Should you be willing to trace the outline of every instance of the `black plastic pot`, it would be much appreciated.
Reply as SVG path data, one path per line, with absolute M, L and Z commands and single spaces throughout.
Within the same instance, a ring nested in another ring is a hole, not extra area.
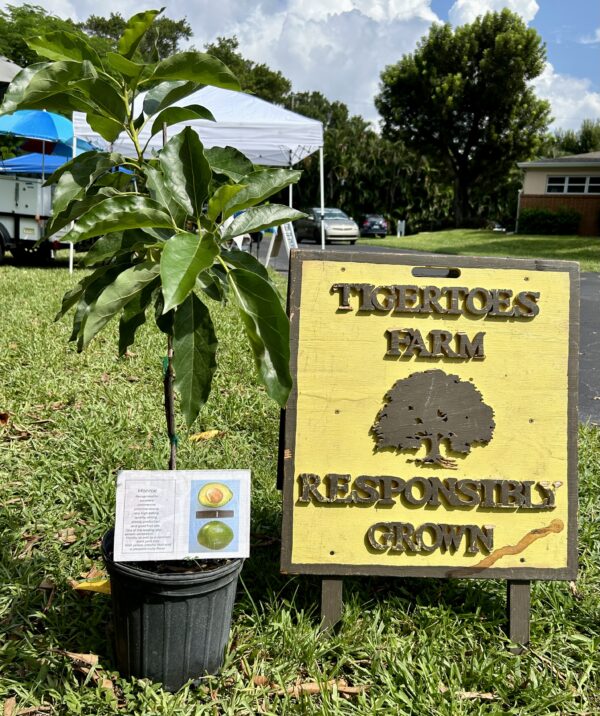
M 228 639 L 238 577 L 243 563 L 242 559 L 233 560 L 213 570 L 194 573 L 155 573 L 124 563 L 113 562 L 113 529 L 104 536 L 102 544 L 103 556 L 110 576 L 117 666 L 121 675 L 149 679 L 162 683 L 165 690 L 176 691 L 186 682 L 207 673 L 215 674 L 221 666 Z

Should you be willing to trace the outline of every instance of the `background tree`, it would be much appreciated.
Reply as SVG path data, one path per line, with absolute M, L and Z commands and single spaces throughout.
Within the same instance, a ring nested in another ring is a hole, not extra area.
M 36 5 L 24 4 L 19 6 L 13 5 L 8 5 L 5 10 L 0 10 L 0 54 L 22 67 L 27 66 L 38 61 L 37 54 L 27 46 L 26 40 L 30 37 L 55 31 L 60 30 L 82 35 L 83 34 L 76 24 L 70 20 L 65 20 L 50 14 L 42 7 Z M 100 51 L 108 49 L 106 41 L 91 41 L 95 49 Z
M 265 63 L 256 63 L 243 57 L 238 51 L 239 42 L 236 36 L 228 38 L 219 36 L 215 42 L 206 44 L 205 48 L 208 53 L 216 57 L 229 67 L 238 77 L 243 91 L 253 94 L 265 100 L 276 104 L 283 105 L 292 87 L 291 82 L 279 71 L 272 70 Z
M 577 154 L 600 151 L 600 119 L 584 119 L 579 130 L 557 130 L 550 140 L 549 155 L 554 156 Z
M 144 61 L 154 61 L 166 58 L 176 53 L 181 49 L 180 45 L 182 41 L 190 39 L 193 35 L 191 27 L 186 19 L 174 20 L 167 17 L 158 18 L 139 44 L 138 49 Z M 100 16 L 92 15 L 80 26 L 89 36 L 103 39 L 113 47 L 115 47 L 126 26 L 126 21 L 120 13 L 111 13 L 108 18 Z
M 446 173 L 453 186 L 455 226 L 460 226 L 474 214 L 470 199 L 472 186 L 483 192 L 504 181 L 515 162 L 534 156 L 546 130 L 549 119 L 549 104 L 536 97 L 529 83 L 542 72 L 545 60 L 545 48 L 536 31 L 527 27 L 519 16 L 505 9 L 501 12 L 489 13 L 470 24 L 453 29 L 449 24 L 435 24 L 413 54 L 404 56 L 398 63 L 387 67 L 382 74 L 381 92 L 376 99 L 376 105 L 383 119 L 384 134 L 388 137 L 402 140 L 409 148 L 422 153 Z

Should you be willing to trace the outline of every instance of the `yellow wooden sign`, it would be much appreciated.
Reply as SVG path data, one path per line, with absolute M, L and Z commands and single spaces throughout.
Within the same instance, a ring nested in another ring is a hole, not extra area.
M 578 309 L 578 265 L 571 263 L 388 254 L 347 254 L 301 250 L 293 253 L 290 280 L 290 317 L 292 325 L 292 363 L 295 385 L 285 417 L 284 508 L 282 567 L 283 572 L 327 574 L 378 574 L 565 579 L 574 578 L 576 567 L 576 417 Z

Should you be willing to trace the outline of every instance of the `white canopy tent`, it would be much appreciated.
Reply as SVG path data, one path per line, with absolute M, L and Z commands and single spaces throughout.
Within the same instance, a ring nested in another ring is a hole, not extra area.
M 255 164 L 270 166 L 292 166 L 314 152 L 319 151 L 320 167 L 320 195 L 322 212 L 324 207 L 323 129 L 321 122 L 295 113 L 248 94 L 207 86 L 174 103 L 176 106 L 201 105 L 212 113 L 216 121 L 200 120 L 190 120 L 169 127 L 169 133 L 176 133 L 186 126 L 192 127 L 197 133 L 206 148 L 231 146 L 239 150 Z M 74 134 L 98 146 L 109 147 L 106 141 L 89 126 L 83 113 L 73 112 Z M 140 137 L 143 146 L 148 140 L 147 152 L 157 151 L 162 145 L 162 137 L 159 133 L 150 139 L 148 127 Z M 129 153 L 133 151 L 133 145 L 125 135 L 121 135 L 110 147 L 115 151 Z M 325 249 L 323 221 L 321 246 Z M 138 99 L 141 111 L 142 96 Z M 292 197 L 290 188 L 290 206 Z

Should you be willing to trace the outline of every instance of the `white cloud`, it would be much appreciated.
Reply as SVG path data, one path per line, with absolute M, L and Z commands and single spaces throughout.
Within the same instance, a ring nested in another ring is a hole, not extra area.
M 594 35 L 590 36 L 583 37 L 578 41 L 582 44 L 600 44 L 600 27 L 595 30 Z
M 554 118 L 553 127 L 565 129 L 579 129 L 583 119 L 600 119 L 600 93 L 591 90 L 591 81 L 587 79 L 582 79 L 556 73 L 552 65 L 547 63 L 543 73 L 533 83 L 538 96 L 550 102 Z
M 499 11 L 506 8 L 522 16 L 524 22 L 530 22 L 535 16 L 540 7 L 535 0 L 456 0 L 448 13 L 450 21 L 454 26 L 472 22 L 479 16 L 491 11 Z
M 236 34 L 240 42 L 240 50 L 245 56 L 279 70 L 292 81 L 295 91 L 319 90 L 331 100 L 340 100 L 347 103 L 352 113 L 363 115 L 368 120 L 377 121 L 378 117 L 372 99 L 377 92 L 380 74 L 386 65 L 398 61 L 403 54 L 413 51 L 419 38 L 427 32 L 432 22 L 438 19 L 430 6 L 430 0 L 302 0 L 270 0 L 248 3 L 225 0 L 221 3 L 220 24 L 214 27 L 202 19 L 209 16 L 214 0 L 201 0 L 189 8 L 188 17 L 195 33 L 195 44 L 200 45 L 218 35 Z M 173 6 L 167 7 L 172 15 Z
M 385 66 L 398 61 L 403 54 L 412 52 L 420 38 L 427 33 L 432 22 L 440 20 L 431 9 L 431 0 L 218 0 L 166 0 L 166 15 L 176 19 L 187 17 L 194 33 L 193 44 L 199 48 L 221 36 L 238 35 L 242 55 L 280 71 L 291 80 L 296 91 L 319 90 L 330 100 L 340 100 L 348 105 L 351 112 L 374 122 L 379 120 L 372 100 L 378 90 L 379 76 Z M 585 117 L 600 118 L 600 94 L 592 90 L 591 81 L 558 74 L 549 64 L 535 84 L 538 94 L 551 102 L 556 127 L 578 128 Z M 95 0 L 45 0 L 44 7 L 50 12 L 82 22 L 92 13 L 107 16 L 112 12 L 119 12 L 125 16 L 159 5 L 155 0 L 138 0 L 134 6 L 124 6 L 122 0 L 104 0 L 100 8 Z M 482 13 L 507 7 L 518 13 L 529 23 L 540 8 L 535 0 L 456 0 L 448 13 L 453 25 L 469 22 Z M 600 42 L 600 28 L 586 42 Z M 6 8 L 7 0 L 0 0 L 0 7 Z

